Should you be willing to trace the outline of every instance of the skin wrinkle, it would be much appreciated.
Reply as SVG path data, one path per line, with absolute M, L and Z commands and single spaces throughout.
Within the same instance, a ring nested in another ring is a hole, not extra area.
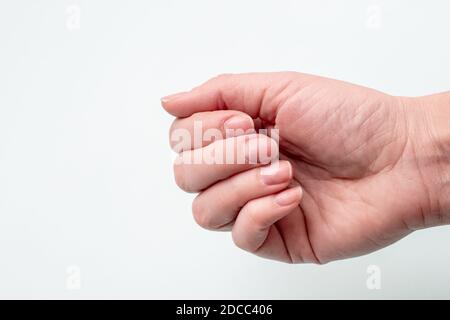
M 275 106 L 272 111 L 269 110 L 273 109 L 267 106 L 271 105 L 267 102 L 267 89 L 263 89 L 263 96 L 260 103 L 260 108 L 259 117 L 262 119 L 267 121 L 272 124 L 276 124 L 276 115 L 278 115 L 281 105 L 285 104 L 287 98 L 280 98 L 291 86 L 293 82 L 292 80 L 288 80 L 285 84 L 281 86 L 275 93 L 271 94 L 273 98 L 270 100 L 277 100 L 278 97 L 278 102 L 274 104 Z M 270 114 L 274 114 L 271 118 Z
M 328 124 L 333 118 L 334 117 L 338 117 L 340 109 L 344 106 L 346 102 L 344 98 L 343 100 L 339 101 L 333 109 L 328 111 L 326 115 L 325 120 L 322 124 L 322 128 L 326 127 Z M 345 120 L 344 123 L 338 118 L 338 122 L 341 122 L 341 125 L 339 126 L 339 130 L 343 130 L 347 124 Z
M 305 258 L 302 254 L 302 252 L 296 252 L 289 247 L 288 243 L 280 225 L 282 218 L 273 225 L 277 228 L 279 234 L 282 239 L 287 253 L 290 259 L 290 263 L 305 263 Z M 309 250 L 313 256 L 313 262 L 321 264 L 319 260 L 316 256 L 313 248 L 309 239 L 309 234 L 307 222 L 300 204 L 295 208 L 297 209 L 301 219 L 302 219 L 308 245 Z M 305 191 L 303 188 L 303 196 Z M 297 260 L 294 256 L 298 257 Z
M 279 230 L 278 225 L 276 222 L 275 224 L 271 226 L 274 228 L 279 235 L 282 241 L 286 254 L 286 255 L 289 260 L 288 262 L 291 264 L 295 263 L 296 262 L 291 255 L 291 252 L 289 251 L 287 243 L 285 237 L 284 237 L 282 232 Z
M 359 144 L 353 149 L 352 149 L 348 152 L 346 154 L 344 158 L 344 160 L 347 158 L 352 157 L 355 152 L 359 151 L 362 147 L 366 147 L 366 145 L 364 144 Z M 337 165 L 330 164 L 330 166 L 340 167 L 342 165 L 340 164 L 335 164 Z M 340 132 L 343 132 L 344 129 L 342 125 L 340 128 Z M 344 138 L 344 139 L 344 144 L 347 140 Z M 343 137 L 347 137 L 346 136 L 346 135 L 342 135 Z M 341 159 L 339 162 L 343 162 Z
M 413 159 L 415 160 L 414 163 L 416 167 L 416 169 L 419 174 L 420 180 L 423 187 L 428 196 L 424 198 L 428 199 L 428 203 L 427 206 L 429 207 L 431 206 L 430 201 L 430 196 L 429 191 L 424 182 L 424 178 L 420 169 L 419 163 L 418 163 L 417 159 L 417 155 L 414 147 L 412 147 Z M 422 226 L 424 229 L 427 225 L 427 221 L 426 216 L 422 207 L 419 207 L 422 221 Z
M 355 198 L 356 199 L 352 199 L 347 200 L 351 203 L 359 204 L 362 203 L 367 206 L 369 206 L 374 212 L 378 211 L 374 205 L 369 201 L 364 199 L 359 193 L 350 189 Z M 381 245 L 380 243 L 376 243 L 378 242 L 368 234 L 367 233 L 363 235 L 368 238 L 368 240 L 374 244 L 374 247 L 380 247 Z M 368 212 L 369 210 L 364 211 L 366 212 L 360 212 L 357 214 L 363 215 L 365 220 L 369 221 L 372 221 L 370 213 Z M 329 194 L 325 194 L 329 197 L 338 202 L 339 199 L 334 197 Z M 335 233 L 337 233 L 336 231 L 335 229 Z
M 314 103 L 312 103 L 310 107 L 304 112 L 302 114 L 296 121 L 301 121 L 309 111 L 314 109 Z M 309 159 L 308 158 L 308 155 L 301 150 L 297 150 L 296 151 L 301 153 L 299 155 L 305 160 Z M 326 122 L 322 124 L 323 127 L 330 118 L 331 117 L 327 117 L 325 121 Z M 281 134 L 280 141 L 282 137 L 283 138 L 289 142 L 288 138 L 282 136 Z M 314 96 L 314 93 L 312 97 L 306 100 L 307 101 L 312 100 Z M 295 121 L 291 126 L 300 127 L 297 125 L 295 125 Z M 307 135 L 307 132 L 303 132 L 303 134 Z M 304 130 L 304 128 L 301 129 Z M 291 143 L 291 144 L 295 145 L 292 143 Z M 306 102 L 305 103 L 306 105 Z
M 450 158 L 448 157 L 449 151 L 447 137 L 443 139 L 438 137 L 440 136 L 434 126 L 429 125 L 424 127 L 431 140 L 431 143 L 439 151 L 439 155 L 436 158 L 436 162 L 438 167 L 441 174 L 437 176 L 438 183 L 437 194 L 448 194 L 448 192 L 442 191 L 449 186 L 449 182 L 448 167 L 450 163 Z M 447 221 L 450 221 L 450 216 L 448 216 L 446 220 L 446 213 L 442 209 L 438 209 L 436 213 L 438 220 L 440 225 L 446 224 Z M 423 112 L 425 117 L 425 122 L 432 123 L 433 119 L 431 115 L 431 111 L 426 112 L 427 108 L 423 108 Z M 437 195 L 436 203 L 437 201 L 436 208 L 445 208 L 445 205 L 441 201 L 441 197 Z M 429 190 L 428 190 L 430 197 L 430 208 L 431 206 L 431 195 Z M 444 96 L 448 96 L 449 92 Z
M 257 116 L 264 121 L 270 121 L 269 119 L 262 117 L 261 110 L 262 112 L 262 107 L 264 104 L 264 102 L 267 98 L 267 94 L 268 88 L 263 88 L 259 96 L 259 100 L 257 104 L 258 108 L 257 108 L 259 111 Z
M 322 217 L 322 221 L 324 221 L 324 227 L 328 230 L 327 234 L 331 236 L 328 237 L 332 238 L 336 233 L 336 231 L 334 227 L 329 223 L 327 218 L 324 218 L 323 210 L 322 206 L 318 203 L 316 202 L 319 214 Z M 328 256 L 327 258 L 327 254 L 321 253 L 315 253 L 315 255 L 320 263 L 320 264 L 324 264 L 332 260 Z M 344 254 L 340 253 L 337 253 L 340 251 L 340 247 L 335 249 L 335 254 L 339 255 L 337 256 L 341 256 Z M 308 221 L 305 223 L 308 224 Z
M 298 121 L 306 115 L 310 110 L 314 109 L 314 104 L 311 104 L 311 106 L 305 110 L 303 109 L 305 105 L 306 105 L 310 102 L 309 101 L 313 100 L 316 94 L 318 94 L 317 90 L 312 96 L 310 96 L 306 99 L 301 99 L 299 96 L 303 93 L 304 93 L 306 89 L 308 89 L 312 87 L 312 84 L 308 85 L 310 86 L 305 87 L 300 91 L 298 93 L 291 97 L 291 99 L 300 99 L 300 101 L 293 104 L 298 104 L 301 109 L 304 110 L 301 115 L 299 115 L 298 119 L 295 119 Z M 289 102 L 287 101 L 286 105 L 289 105 Z M 277 116 L 281 114 L 279 113 L 278 113 Z
M 218 91 L 216 98 L 216 105 L 218 106 L 218 110 L 226 110 L 226 104 L 224 98 L 223 93 L 222 91 Z
M 320 209 L 322 208 L 320 204 L 319 206 L 319 203 L 316 201 L 317 206 L 318 204 L 318 209 L 319 209 L 318 211 L 319 213 L 323 211 L 323 210 Z M 372 206 L 373 207 L 373 205 L 372 205 L 368 202 L 363 200 L 360 200 L 367 204 Z M 374 239 L 369 239 L 374 243 L 376 244 L 376 241 L 374 241 L 372 240 Z M 308 192 L 307 189 L 308 188 L 305 188 L 305 192 Z M 355 193 L 356 194 L 359 196 L 359 194 Z M 320 261 L 319 257 L 318 260 Z M 326 194 L 326 195 L 330 196 L 327 194 Z M 306 224 L 308 224 L 307 221 Z M 306 220 L 308 220 L 307 218 Z M 324 220 L 323 218 L 322 220 Z M 306 219 L 306 216 L 305 217 Z
M 384 167 L 377 169 L 373 167 L 375 162 L 378 160 L 384 150 L 386 150 L 387 146 L 393 143 L 396 143 L 397 141 L 393 139 L 389 139 L 390 141 L 382 146 L 379 146 L 381 150 L 375 153 L 375 158 L 371 161 L 370 162 L 368 168 L 372 167 L 372 170 L 367 172 L 364 176 L 370 176 L 379 172 L 381 172 L 387 167 Z M 367 120 L 374 117 L 373 116 L 382 108 L 375 108 L 375 111 L 370 114 L 367 118 Z M 355 150 L 349 152 L 345 157 L 349 157 Z M 383 130 L 384 134 L 385 135 L 389 134 L 390 136 L 393 133 L 387 132 Z M 365 145 L 360 145 L 356 150 L 360 150 L 360 147 L 368 147 Z M 395 163 L 394 164 L 399 160 L 401 156 L 401 152 L 400 152 Z M 365 126 L 361 125 L 357 128 L 360 130 Z M 363 121 L 366 125 L 369 121 Z M 379 126 L 383 125 L 380 122 Z M 372 139 L 374 139 L 373 136 Z
M 369 115 L 365 117 L 365 119 L 357 126 L 356 130 L 359 131 L 365 126 L 363 125 L 369 123 L 369 122 L 375 114 L 381 110 L 381 108 L 374 108 L 375 110 L 369 113 Z M 362 144 L 360 144 L 355 150 L 351 150 L 346 156 L 348 157 L 349 156 L 354 152 L 352 151 L 358 150 L 359 147 L 364 145 Z M 367 97 L 363 104 L 361 104 L 357 110 L 358 113 L 359 111 L 363 107 L 366 102 L 367 104 Z
M 309 163 L 307 159 L 302 159 L 302 162 L 309 170 L 310 168 L 309 173 L 311 173 L 314 178 L 314 179 L 319 180 L 326 181 L 328 180 L 333 177 L 330 175 L 325 167 L 322 167 L 318 164 Z M 311 169 L 318 169 L 326 174 L 326 176 L 319 176 L 315 173 L 312 172 Z M 291 157 L 293 156 L 291 155 L 290 155 Z
M 241 198 L 239 194 L 236 192 L 237 188 L 236 187 L 232 187 L 231 189 L 230 187 L 231 196 L 229 193 L 229 197 L 230 196 L 237 201 L 239 201 L 235 212 L 238 213 L 246 203 L 239 198 Z M 219 226 L 213 228 L 222 229 L 234 222 L 236 218 L 235 217 L 230 220 L 218 225 Z M 233 179 L 230 180 L 231 184 L 235 184 L 233 180 Z M 218 182 L 219 184 L 222 180 Z
M 393 143 L 399 143 L 403 140 L 404 142 L 399 145 L 398 148 L 399 149 L 397 158 L 394 162 L 390 167 L 393 168 L 397 166 L 402 158 L 403 156 L 404 158 L 406 148 L 408 141 L 407 142 L 408 123 L 406 115 L 403 114 L 403 117 L 404 121 L 400 122 L 398 119 L 398 113 L 394 113 L 396 118 L 394 122 L 395 123 L 394 130 L 395 131 L 399 132 L 401 130 L 399 128 L 400 124 L 403 124 L 403 134 L 396 134 L 392 136 L 400 136 L 404 139 L 391 139 L 391 141 L 387 144 L 389 145 Z M 399 112 L 404 112 L 404 111 L 401 107 Z M 379 157 L 380 153 L 378 153 Z
M 441 199 L 442 198 L 438 196 L 435 201 L 436 201 L 436 203 L 435 207 L 440 209 L 433 213 L 437 216 L 440 225 L 445 224 L 450 220 L 446 220 L 446 218 L 450 218 L 450 217 L 447 217 L 446 212 L 444 212 L 441 208 L 445 208 L 446 206 L 442 203 Z M 438 179 L 439 181 L 437 189 L 437 194 L 439 195 L 443 194 L 447 194 L 449 193 L 442 190 L 446 189 L 449 185 L 449 181 L 443 181 L 441 175 L 438 175 Z M 443 166 L 442 163 L 442 159 L 439 157 L 435 160 L 438 165 L 438 166 L 442 166 L 442 168 L 443 172 L 447 171 L 448 164 L 447 162 L 447 166 Z M 430 203 L 432 202 L 431 197 L 431 191 L 428 191 L 428 192 L 430 196 Z M 429 190 L 429 187 L 426 188 Z
M 361 198 L 362 201 L 368 205 L 375 211 L 377 211 L 376 205 L 371 202 L 371 201 L 360 194 L 358 194 Z M 399 218 L 399 222 L 402 223 L 405 230 L 408 230 L 408 233 L 412 231 L 411 230 L 406 223 L 402 218 L 402 216 L 400 220 Z M 391 237 L 385 239 L 385 242 L 389 242 L 392 241 Z M 387 174 L 386 172 L 385 175 Z
M 425 197 L 426 201 L 426 209 L 419 205 L 419 209 L 422 225 L 418 228 L 425 228 L 427 225 L 427 215 L 425 214 L 425 210 L 430 211 L 432 207 L 430 191 L 427 185 L 422 171 L 420 168 L 419 158 L 416 150 L 415 143 L 409 139 L 405 144 L 405 150 L 407 145 L 410 145 L 410 149 L 412 154 L 413 165 L 415 166 L 416 171 L 419 175 L 419 180 L 426 195 Z M 410 118 L 406 117 L 407 121 L 405 121 L 407 131 L 411 132 L 407 137 L 414 136 L 411 129 L 412 125 L 410 122 Z M 404 112 L 406 112 L 406 105 L 402 104 Z M 401 99 L 398 100 L 402 103 L 404 101 Z
M 293 264 L 295 260 L 293 258 L 289 249 L 286 241 L 282 231 L 278 228 L 278 222 L 280 221 L 276 221 L 274 224 L 269 227 L 267 231 L 266 240 L 270 235 L 270 229 L 273 228 L 274 228 L 282 240 L 283 245 L 285 250 L 285 256 L 289 259 L 289 263 Z M 254 251 L 256 254 L 259 250 L 260 251 L 264 244 L 265 239 Z M 268 228 L 261 228 L 260 228 L 260 231 L 265 231 L 263 230 Z
M 285 255 L 288 259 L 289 260 L 288 263 L 293 264 L 296 262 L 292 259 L 290 252 L 289 253 L 288 248 L 286 240 L 279 228 L 277 223 L 275 223 L 272 227 L 280 237 L 282 241 L 284 249 Z
M 316 216 L 319 216 L 323 225 L 330 230 L 331 230 L 330 226 L 328 225 L 328 221 L 324 217 L 321 206 L 311 193 L 309 191 L 307 186 L 303 184 L 303 198 L 308 197 L 313 200 L 313 204 L 314 204 L 316 208 L 314 211 Z M 308 236 L 308 240 L 310 243 L 310 247 L 319 264 L 324 264 L 326 261 L 322 259 L 320 255 L 317 254 L 313 244 L 311 241 L 310 235 L 310 231 L 309 231 L 311 227 L 309 223 L 312 219 L 307 217 L 309 214 L 305 213 L 310 211 L 305 211 L 304 204 L 300 202 L 300 209 L 303 213 L 304 218 L 305 222 L 305 227 L 308 231 L 307 232 Z
M 310 234 L 309 229 L 310 227 L 303 210 L 300 205 L 299 208 L 300 215 L 302 215 L 302 218 L 304 222 L 305 234 L 308 242 L 309 248 L 312 254 L 315 261 L 316 262 L 319 264 L 323 264 L 323 263 L 318 257 L 315 252 L 314 248 L 311 242 L 309 234 Z
M 257 216 L 257 209 L 254 205 L 254 200 L 252 200 L 246 203 L 246 204 L 248 212 L 247 213 L 247 218 L 252 221 L 251 225 L 256 225 L 258 230 L 262 231 L 264 230 L 257 221 L 255 215 L 256 214 Z
M 258 254 L 261 249 L 264 245 L 264 243 L 265 239 L 259 246 L 258 245 L 254 251 L 255 254 Z M 268 235 L 266 236 L 266 240 L 268 236 L 269 236 L 269 232 Z M 272 225 L 269 229 L 269 231 L 270 233 L 270 228 L 272 228 Z
M 382 108 L 373 107 L 374 110 L 370 112 L 368 116 L 365 116 L 365 120 L 364 118 L 362 122 L 360 122 L 357 128 L 358 131 L 361 131 L 367 123 L 369 123 L 375 115 L 381 111 L 382 111 Z M 366 100 L 365 103 L 363 103 L 360 108 L 364 107 L 364 104 L 369 102 Z M 369 109 L 369 107 L 366 107 L 364 108 Z
M 365 172 L 361 173 L 356 177 L 347 177 L 349 179 L 353 178 L 357 178 L 361 179 L 365 177 L 371 176 L 380 172 L 382 170 L 376 169 L 372 170 L 374 171 L 369 171 L 370 167 L 366 165 L 367 166 L 363 166 L 367 168 Z M 354 149 L 349 152 L 343 159 L 352 157 L 354 153 L 356 153 L 362 149 L 362 148 L 366 148 L 369 146 L 366 144 L 360 144 Z M 376 162 L 377 157 L 375 157 L 375 158 L 367 163 L 371 166 L 375 160 Z M 374 154 L 379 155 L 380 153 L 379 151 Z M 341 178 L 345 178 L 346 177 L 341 177 Z M 339 177 L 341 176 L 337 176 L 335 177 Z
M 395 161 L 391 164 L 387 163 L 382 167 L 378 169 L 376 167 L 376 163 L 381 157 L 384 153 L 386 153 L 390 154 L 389 150 L 386 149 L 391 146 L 393 144 L 397 143 L 397 141 L 392 139 L 389 140 L 384 147 L 380 147 L 381 150 L 377 152 L 375 157 L 369 164 L 369 165 L 366 171 L 370 173 L 365 176 L 370 176 L 376 174 L 376 173 L 380 173 L 391 170 L 401 158 L 401 154 L 399 154 L 399 155 Z
M 360 145 L 355 149 L 358 149 L 362 147 L 366 147 L 364 145 Z M 336 165 L 334 166 L 338 168 L 341 166 L 338 164 Z M 329 118 L 326 118 L 328 119 L 324 122 L 327 122 Z M 330 166 L 330 164 L 327 165 Z M 341 103 L 340 105 L 342 105 Z M 352 153 L 351 151 L 350 153 Z

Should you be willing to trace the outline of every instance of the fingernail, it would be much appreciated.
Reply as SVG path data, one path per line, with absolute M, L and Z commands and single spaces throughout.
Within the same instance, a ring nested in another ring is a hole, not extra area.
M 268 166 L 262 167 L 260 173 L 261 177 L 264 184 L 269 185 L 274 185 L 289 181 L 292 175 L 292 171 L 290 163 L 286 161 L 281 161 L 279 162 L 275 162 Z
M 250 133 L 250 132 L 247 131 L 253 128 L 253 121 L 250 117 L 242 116 L 232 116 L 232 117 L 225 121 L 223 126 L 227 137 L 234 137 Z
M 224 122 L 224 128 L 227 129 L 247 129 L 253 127 L 253 121 L 249 117 L 237 115 L 233 116 Z
M 291 205 L 300 201 L 302 196 L 302 189 L 300 186 L 296 186 L 298 187 L 291 188 L 284 191 L 280 193 L 275 196 L 275 201 L 278 205 L 282 206 L 286 206 Z
M 176 98 L 181 96 L 185 94 L 187 92 L 181 92 L 177 93 L 165 96 L 161 98 L 161 102 L 165 103 Z

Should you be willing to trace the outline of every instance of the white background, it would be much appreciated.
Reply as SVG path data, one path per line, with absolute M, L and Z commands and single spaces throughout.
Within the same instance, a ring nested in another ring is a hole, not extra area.
M 193 197 L 178 190 L 173 181 L 167 130 L 172 120 L 158 104 L 161 96 L 190 88 L 219 73 L 232 72 L 290 70 L 319 74 L 368 86 L 397 95 L 423 95 L 450 89 L 450 2 L 445 0 L 335 1 L 242 1 L 237 0 L 193 1 L 30 0 L 14 1 L 1 0 L 0 5 L 0 298 L 368 298 L 450 298 L 450 228 L 444 227 L 420 231 L 385 249 L 366 256 L 324 265 L 287 265 L 254 257 L 234 247 L 229 234 L 207 232 L 196 226 L 191 216 L 190 204 Z M 378 265 L 381 271 L 381 290 L 369 290 L 366 285 L 368 265 Z M 81 282 L 70 282 L 79 275 Z

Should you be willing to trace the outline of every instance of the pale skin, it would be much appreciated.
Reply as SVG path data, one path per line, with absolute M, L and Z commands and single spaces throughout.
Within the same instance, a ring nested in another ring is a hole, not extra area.
M 185 191 L 199 193 L 193 203 L 193 216 L 199 225 L 210 230 L 231 231 L 233 241 L 238 247 L 263 257 L 290 263 L 323 263 L 366 254 L 389 245 L 416 230 L 449 223 L 450 139 L 450 92 L 423 97 L 411 98 L 393 96 L 371 89 L 331 79 L 293 72 L 230 74 L 216 77 L 190 91 L 162 98 L 164 110 L 177 117 L 170 131 L 182 128 L 192 131 L 194 121 L 202 121 L 203 127 L 216 129 L 265 127 L 279 129 L 279 166 L 275 168 L 263 163 L 242 165 L 198 164 L 174 164 L 174 170 L 176 183 Z M 222 147 L 221 141 L 205 142 L 195 150 L 184 152 L 200 152 Z M 273 143 L 268 136 L 258 135 L 258 145 Z M 246 143 L 242 136 L 237 138 L 237 143 Z

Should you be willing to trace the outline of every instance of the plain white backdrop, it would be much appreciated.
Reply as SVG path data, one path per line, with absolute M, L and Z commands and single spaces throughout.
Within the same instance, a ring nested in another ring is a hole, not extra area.
M 450 298 L 450 227 L 441 227 L 418 232 L 385 249 L 366 256 L 324 265 L 287 265 L 254 257 L 234 247 L 229 234 L 204 231 L 193 222 L 190 205 L 193 196 L 178 190 L 173 180 L 168 142 L 168 128 L 172 120 L 159 105 L 161 96 L 190 88 L 219 73 L 290 70 L 318 74 L 372 87 L 396 95 L 424 95 L 450 89 L 450 1 L 391 0 L 311 1 L 289 0 L 152 1 L 72 0 L 2 1 L 0 5 L 0 298 L 314 298 Z M 380 270 L 381 288 L 367 287 L 372 270 Z

